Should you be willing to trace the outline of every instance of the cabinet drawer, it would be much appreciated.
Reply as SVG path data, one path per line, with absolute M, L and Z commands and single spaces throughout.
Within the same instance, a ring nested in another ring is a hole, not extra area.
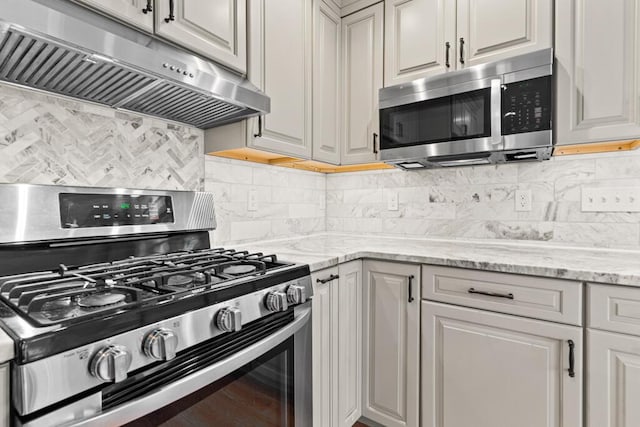
M 423 266 L 422 277 L 422 296 L 426 299 L 539 319 L 548 320 L 582 326 L 582 284 L 578 282 L 512 274 L 433 266 Z
M 610 285 L 604 285 L 588 284 L 589 300 L 588 327 L 593 328 L 636 335 L 640 335 L 640 288 L 614 286 Z

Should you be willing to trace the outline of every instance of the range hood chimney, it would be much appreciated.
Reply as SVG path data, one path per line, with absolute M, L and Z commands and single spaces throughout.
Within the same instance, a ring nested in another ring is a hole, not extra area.
M 240 120 L 247 117 L 266 114 L 270 111 L 270 99 L 243 77 L 222 67 L 67 1 L 47 0 L 46 5 L 34 0 L 0 0 L 0 81 L 93 102 L 111 107 L 150 115 L 183 123 L 204 129 Z

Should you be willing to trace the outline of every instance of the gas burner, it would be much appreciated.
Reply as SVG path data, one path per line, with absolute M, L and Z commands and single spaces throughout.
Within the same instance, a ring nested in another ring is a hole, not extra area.
M 222 272 L 229 275 L 241 275 L 251 273 L 257 270 L 257 268 L 255 265 L 247 264 L 240 264 L 238 265 L 232 265 L 224 268 Z
M 77 302 L 78 306 L 85 308 L 91 308 L 102 307 L 119 303 L 126 299 L 126 295 L 119 293 L 105 292 L 100 293 L 94 293 L 86 296 L 78 297 Z
M 166 283 L 168 286 L 181 287 L 186 287 L 192 285 L 194 279 L 192 275 L 179 274 L 170 276 L 166 279 Z

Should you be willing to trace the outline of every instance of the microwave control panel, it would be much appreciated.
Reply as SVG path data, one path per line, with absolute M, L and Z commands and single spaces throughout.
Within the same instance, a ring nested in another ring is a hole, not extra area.
M 551 75 L 502 85 L 502 134 L 506 135 L 547 130 L 551 130 L 552 120 L 552 84 Z
M 83 228 L 132 225 L 143 225 L 167 223 L 174 223 L 174 217 L 171 196 L 114 194 L 93 194 L 59 193 L 61 228 Z

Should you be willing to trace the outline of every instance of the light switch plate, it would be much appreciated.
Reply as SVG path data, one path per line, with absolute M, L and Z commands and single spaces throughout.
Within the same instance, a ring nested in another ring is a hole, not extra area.
M 581 210 L 584 212 L 640 212 L 640 187 L 610 187 L 588 188 L 582 187 L 582 193 Z
M 247 206 L 247 210 L 250 211 L 257 211 L 257 190 L 253 189 L 248 192 L 248 197 L 247 202 L 248 202 Z
M 531 190 L 516 190 L 515 197 L 515 211 L 532 211 L 532 194 Z

